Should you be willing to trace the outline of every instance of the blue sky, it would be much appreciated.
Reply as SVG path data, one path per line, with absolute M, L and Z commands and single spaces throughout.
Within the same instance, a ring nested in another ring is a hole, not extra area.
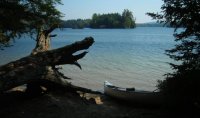
M 151 18 L 148 16 L 144 14 L 147 12 L 159 12 L 161 11 L 160 8 L 162 6 L 163 2 L 162 0 L 62 0 L 63 5 L 59 5 L 58 8 L 61 12 L 65 14 L 64 20 L 81 18 L 82 19 L 92 18 L 93 13 L 101 13 L 99 14 L 106 13 L 122 13 L 124 9 L 128 9 L 133 12 L 134 17 L 136 17 L 136 22 L 139 23 L 152 22 Z

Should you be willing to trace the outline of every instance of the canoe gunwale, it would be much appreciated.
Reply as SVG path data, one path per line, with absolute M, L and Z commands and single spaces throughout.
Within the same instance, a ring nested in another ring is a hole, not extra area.
M 160 92 L 150 91 L 137 90 L 133 91 L 126 91 L 126 88 L 117 87 L 108 82 L 104 82 L 104 94 L 113 98 L 125 101 L 126 102 L 137 103 L 152 105 L 160 105 L 162 100 L 161 97 L 162 97 Z

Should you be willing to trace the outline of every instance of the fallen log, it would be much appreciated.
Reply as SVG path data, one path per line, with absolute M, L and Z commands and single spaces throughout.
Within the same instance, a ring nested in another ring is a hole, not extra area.
M 68 81 L 62 82 L 57 82 L 45 79 L 43 79 L 37 82 L 42 86 L 45 86 L 46 87 L 48 91 L 52 91 L 56 90 L 63 91 L 61 90 L 65 91 L 78 92 L 87 93 L 98 94 L 102 94 L 102 92 L 98 91 L 90 90 L 92 89 L 85 88 L 71 84 L 71 82 L 66 82 Z
M 94 42 L 94 40 L 92 37 L 88 37 L 83 40 L 78 42 L 76 42 L 70 45 L 64 46 L 64 47 L 48 51 L 42 52 L 40 52 L 36 54 L 25 57 L 13 62 L 11 62 L 0 67 L 0 92 L 2 92 L 10 89 L 14 87 L 18 86 L 35 81 L 44 77 L 46 78 L 47 73 L 49 73 L 46 68 L 48 66 L 54 67 L 57 65 L 69 64 L 73 64 L 81 68 L 80 64 L 76 61 L 84 57 L 87 53 L 86 51 L 79 53 L 81 54 L 73 55 L 73 54 L 79 51 L 88 49 Z M 54 72 L 53 73 L 55 76 Z

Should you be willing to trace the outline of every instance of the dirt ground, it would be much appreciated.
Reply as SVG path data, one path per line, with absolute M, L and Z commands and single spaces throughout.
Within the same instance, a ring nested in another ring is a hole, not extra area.
M 30 96 L 23 92 L 19 91 L 14 91 L 0 95 L 0 118 L 169 118 L 183 116 L 179 114 L 175 115 L 172 113 L 167 112 L 161 108 L 157 107 L 156 108 L 152 107 L 145 107 L 127 103 L 123 103 L 123 101 L 117 101 L 113 99 L 102 94 L 96 94 L 76 92 L 57 90 L 53 91 L 42 94 L 35 96 Z

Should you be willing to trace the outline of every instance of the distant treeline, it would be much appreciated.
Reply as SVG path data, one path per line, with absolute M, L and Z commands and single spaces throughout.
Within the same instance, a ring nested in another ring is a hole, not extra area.
M 170 25 L 168 24 L 160 23 L 154 22 L 150 22 L 152 23 L 139 23 L 135 25 L 138 27 L 170 27 Z
M 72 20 L 62 21 L 61 27 L 64 28 L 68 28 L 79 29 L 86 28 L 90 28 L 90 25 L 91 19 L 78 19 L 74 20 L 75 19 Z
M 104 28 L 134 28 L 136 26 L 135 22 L 135 18 L 133 16 L 132 12 L 126 9 L 125 9 L 122 14 L 117 13 L 101 14 L 93 14 L 92 19 L 81 19 L 71 20 L 63 21 L 63 22 L 61 27 L 66 28 L 73 28 L 77 29 L 84 28 L 97 28 L 95 29 Z

